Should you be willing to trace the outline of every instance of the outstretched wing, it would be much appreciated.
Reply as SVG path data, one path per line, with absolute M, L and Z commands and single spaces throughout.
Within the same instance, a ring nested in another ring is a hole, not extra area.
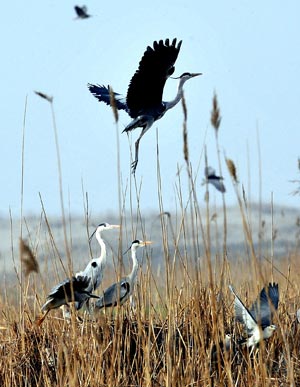
M 101 102 L 105 102 L 106 104 L 111 106 L 110 87 L 111 86 L 106 87 L 103 85 L 98 85 L 88 84 L 88 88 L 91 93 Z M 124 110 L 128 113 L 128 109 L 127 107 L 125 98 L 123 97 L 118 93 L 113 92 L 114 97 L 117 109 L 120 110 Z
M 252 306 L 250 310 L 251 313 L 258 322 L 262 327 L 263 329 L 268 326 L 272 324 L 273 311 L 278 309 L 279 295 L 278 284 L 273 283 L 273 284 L 269 283 L 267 290 L 267 292 L 265 286 L 261 291 L 259 296 Z M 270 302 L 272 305 L 271 307 Z
M 250 312 L 243 303 L 236 293 L 234 289 L 230 284 L 229 288 L 234 295 L 235 297 L 234 303 L 235 309 L 235 316 L 236 320 L 244 325 L 248 333 L 250 335 L 257 326 L 257 324 L 255 320 Z
M 130 82 L 126 100 L 130 116 L 133 118 L 146 113 L 152 109 L 161 108 L 162 98 L 164 86 L 167 79 L 170 75 L 172 75 L 175 69 L 174 65 L 181 47 L 182 41 L 179 41 L 177 45 L 176 44 L 177 39 L 175 38 L 170 45 L 169 39 L 168 39 L 153 43 L 153 48 L 148 46 L 139 64 L 139 68 L 135 73 Z

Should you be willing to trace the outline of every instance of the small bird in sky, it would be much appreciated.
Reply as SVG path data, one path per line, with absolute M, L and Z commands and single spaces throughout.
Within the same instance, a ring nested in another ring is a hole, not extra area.
M 248 310 L 236 293 L 233 287 L 229 284 L 229 288 L 235 297 L 234 303 L 235 309 L 235 317 L 237 321 L 243 324 L 248 335 L 247 339 L 241 341 L 240 344 L 246 343 L 247 347 L 253 347 L 262 340 L 270 338 L 276 329 L 276 325 L 272 324 L 272 320 L 274 313 L 278 308 L 279 296 L 278 284 L 273 283 L 269 283 L 269 285 L 261 290 L 260 294 L 249 310 Z
M 90 17 L 92 16 L 87 13 L 87 7 L 85 5 L 81 6 L 82 7 L 75 5 L 77 6 L 74 6 L 75 11 L 77 15 L 77 18 L 75 19 L 85 19 Z
M 216 175 L 216 173 L 215 169 L 209 166 L 207 167 L 205 167 L 204 172 L 205 178 L 203 182 L 203 184 L 206 184 L 206 182 L 211 184 L 219 191 L 223 193 L 227 191 L 226 190 L 223 181 L 223 177 L 219 176 Z

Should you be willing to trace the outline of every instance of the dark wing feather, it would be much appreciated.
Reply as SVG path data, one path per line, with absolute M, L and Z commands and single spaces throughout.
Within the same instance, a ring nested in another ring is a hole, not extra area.
M 268 326 L 272 324 L 273 311 L 278 309 L 279 295 L 278 284 L 274 284 L 269 283 L 267 290 L 267 292 L 265 286 L 261 291 L 259 296 L 252 306 L 250 310 L 251 313 L 258 322 L 262 327 L 263 329 Z M 272 303 L 273 307 L 269 304 Z
M 130 116 L 134 118 L 142 114 L 146 114 L 152 110 L 162 109 L 162 98 L 164 86 L 167 79 L 170 75 L 172 75 L 175 69 L 174 65 L 180 49 L 182 41 L 180 41 L 176 46 L 176 37 L 170 45 L 169 39 L 168 39 L 153 43 L 153 48 L 148 46 L 139 64 L 139 68 L 135 73 L 130 82 L 126 100 Z
M 88 84 L 88 88 L 91 93 L 101 102 L 105 102 L 106 104 L 111 106 L 110 91 L 110 86 L 106 87 L 102 85 L 98 85 Z M 128 111 L 125 98 L 124 98 L 118 93 L 113 92 L 117 109 L 119 110 L 123 110 Z
M 75 11 L 78 17 L 82 17 L 83 16 L 86 14 L 85 10 L 78 6 L 74 6 Z
M 71 280 L 68 278 L 63 281 L 52 289 L 49 294 L 47 298 L 54 298 L 61 299 L 65 298 L 67 302 L 71 301 L 72 299 L 72 288 L 75 296 L 77 292 L 82 293 L 84 293 L 89 285 L 90 279 L 87 277 L 78 276 L 80 277 L 72 277 Z

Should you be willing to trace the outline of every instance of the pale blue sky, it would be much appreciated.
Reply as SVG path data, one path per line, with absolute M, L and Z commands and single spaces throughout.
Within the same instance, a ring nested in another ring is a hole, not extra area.
M 203 144 L 207 144 L 209 164 L 217 168 L 217 162 L 213 130 L 210 126 L 210 115 L 213 92 L 217 92 L 221 109 L 222 121 L 219 136 L 228 204 L 236 204 L 236 198 L 224 163 L 223 152 L 236 163 L 240 180 L 249 191 L 249 159 L 250 163 L 251 199 L 258 200 L 259 186 L 257 135 L 258 130 L 262 155 L 263 199 L 269 203 L 272 191 L 275 203 L 298 206 L 300 198 L 289 195 L 295 186 L 288 181 L 297 178 L 297 159 L 300 155 L 299 107 L 300 97 L 300 60 L 299 47 L 300 25 L 300 4 L 298 0 L 284 2 L 275 0 L 257 1 L 136 1 L 121 2 L 85 1 L 89 12 L 95 16 L 86 20 L 74 20 L 73 1 L 60 1 L 46 0 L 39 2 L 28 0 L 26 4 L 14 1 L 4 2 L 1 8 L 1 68 L 2 78 L 0 94 L 1 129 L 2 137 L 0 153 L 0 215 L 7 215 L 10 207 L 14 216 L 20 214 L 21 146 L 24 109 L 26 94 L 28 98 L 25 133 L 24 193 L 24 213 L 39 213 L 41 209 L 38 192 L 41 192 L 47 214 L 60 214 L 60 206 L 55 145 L 49 104 L 35 95 L 32 91 L 37 90 L 53 95 L 61 156 L 65 203 L 75 213 L 83 213 L 82 183 L 89 196 L 89 205 L 92 213 L 105 213 L 118 208 L 116 134 L 112 113 L 106 105 L 98 103 L 85 86 L 89 83 L 111 84 L 116 92 L 126 93 L 128 84 L 147 45 L 151 45 L 154 40 L 176 37 L 184 41 L 176 64 L 175 76 L 185 72 L 202 72 L 203 76 L 186 82 L 185 95 L 188 108 L 188 127 L 190 155 L 194 170 L 200 165 L 200 174 L 197 180 L 198 199 L 203 203 L 204 188 L 201 184 L 204 166 L 202 154 Z M 188 197 L 182 148 L 182 109 L 180 103 L 154 125 L 141 141 L 139 162 L 136 174 L 138 185 L 142 180 L 140 208 L 158 210 L 156 158 L 156 129 L 158 129 L 163 200 L 165 209 L 170 211 L 176 207 L 177 168 L 182 166 L 182 188 L 185 203 Z M 127 135 L 120 133 L 130 120 L 126 113 L 121 112 L 119 121 L 121 170 L 124 190 L 130 178 L 130 155 Z M 178 83 L 169 79 L 166 86 L 164 100 L 173 99 Z M 210 188 L 216 204 L 221 203 L 221 195 Z M 140 129 L 132 134 L 132 141 L 137 138 Z M 129 210 L 129 199 L 125 207 Z

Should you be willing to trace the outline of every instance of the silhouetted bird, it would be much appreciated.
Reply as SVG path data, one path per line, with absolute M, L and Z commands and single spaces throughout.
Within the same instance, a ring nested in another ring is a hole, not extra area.
M 92 16 L 87 13 L 87 8 L 84 4 L 82 7 L 75 5 L 77 6 L 74 6 L 75 11 L 77 15 L 77 18 L 81 19 L 85 19 L 90 17 Z

